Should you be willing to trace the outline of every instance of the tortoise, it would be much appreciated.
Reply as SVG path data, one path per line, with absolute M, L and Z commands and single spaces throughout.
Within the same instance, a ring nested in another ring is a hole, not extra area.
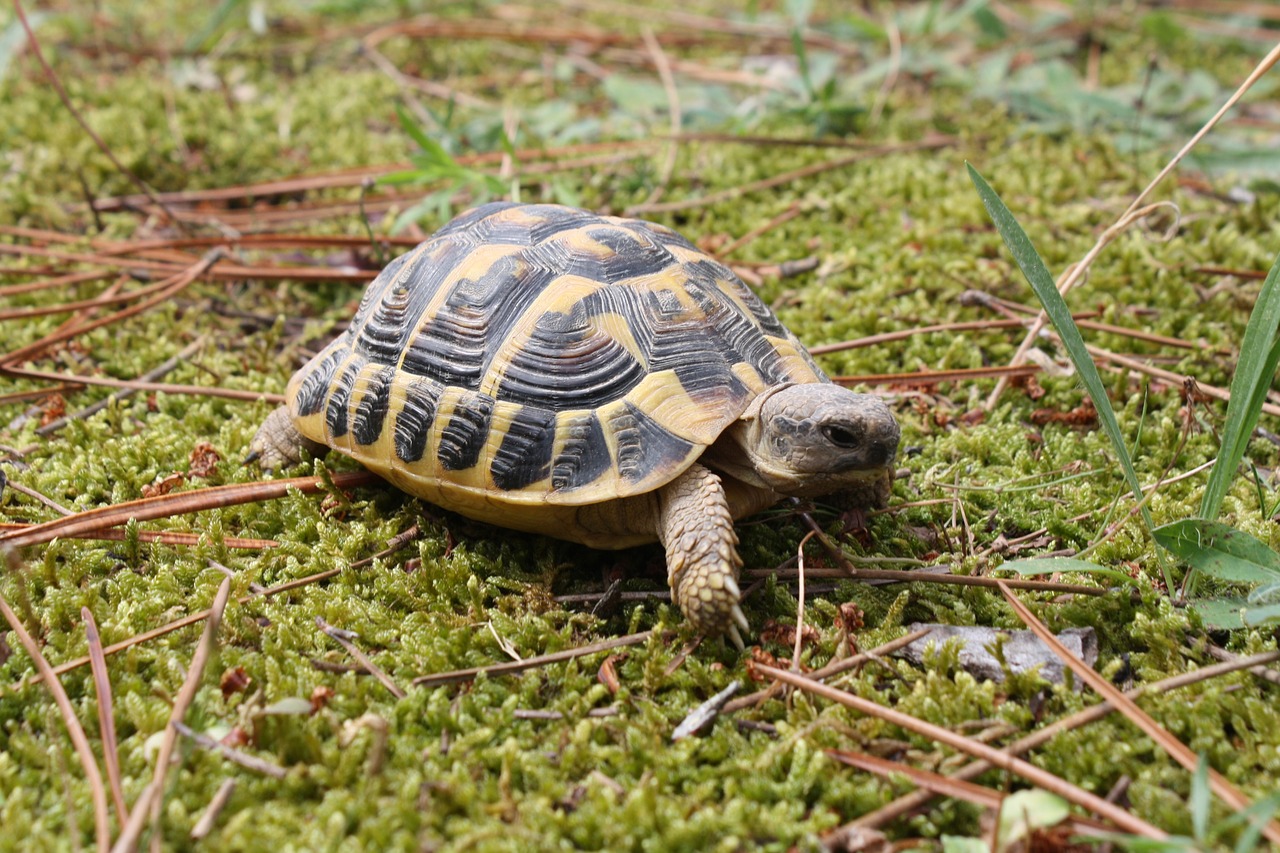
M 660 540 L 665 548 L 671 598 L 698 631 L 728 635 L 737 646 L 748 626 L 741 608 L 734 520 L 767 508 L 783 497 L 837 496 L 849 509 L 883 505 L 889 491 L 900 428 L 883 400 L 834 385 L 768 307 L 730 270 L 663 225 L 555 205 L 493 202 L 464 213 L 385 268 L 369 286 L 350 326 L 290 379 L 284 405 L 269 415 L 252 441 L 251 454 L 267 469 L 335 448 L 411 494 L 473 519 L 612 550 Z

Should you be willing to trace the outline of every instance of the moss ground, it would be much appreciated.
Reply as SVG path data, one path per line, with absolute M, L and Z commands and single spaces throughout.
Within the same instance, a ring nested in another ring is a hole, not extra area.
M 822 750 L 849 747 L 942 760 L 931 742 L 802 696 L 738 715 L 776 727 L 776 736 L 722 719 L 708 737 L 670 743 L 671 729 L 696 705 L 746 673 L 744 656 L 709 642 L 672 668 L 686 637 L 677 612 L 664 603 L 631 604 L 603 621 L 554 602 L 553 593 L 599 590 L 621 560 L 631 589 L 658 589 L 656 549 L 620 556 L 478 526 L 381 487 L 342 496 L 302 496 L 172 518 L 149 528 L 200 533 L 196 547 L 62 540 L 17 554 L 0 581 L 54 664 L 86 653 L 80 608 L 90 608 L 108 645 L 208 606 L 228 566 L 235 593 L 337 568 L 335 579 L 228 609 L 216 656 L 186 723 L 216 736 L 242 729 L 247 751 L 288 768 L 283 781 L 262 777 L 188 745 L 170 776 L 161 822 L 167 847 L 217 850 L 526 849 L 709 850 L 815 848 L 820 835 L 905 789 L 832 764 Z M 959 299 L 970 288 L 1025 303 L 1031 300 L 962 169 L 976 163 L 1012 208 L 1054 270 L 1081 257 L 1164 160 L 1163 149 L 1129 154 L 1106 129 L 1038 127 L 1013 102 L 980 98 L 961 81 L 906 74 L 871 121 L 879 79 L 847 97 L 864 111 L 850 136 L 888 144 L 945 132 L 955 141 L 937 151 L 895 153 L 738 199 L 655 217 L 693 238 L 744 234 L 798 203 L 801 214 L 750 243 L 737 257 L 773 263 L 815 255 L 820 268 L 793 279 L 766 278 L 758 291 L 809 346 L 989 315 Z M 394 113 L 403 90 L 359 55 L 354 35 L 417 7 L 265 4 L 267 34 L 255 35 L 245 3 L 192 54 L 175 49 L 210 21 L 207 7 L 170 2 L 159 14 L 108 1 L 93 16 L 55 8 L 37 32 L 84 116 L 126 165 L 159 190 L 214 187 L 406 158 L 413 150 Z M 985 419 L 973 418 L 992 382 L 891 388 L 905 437 L 894 511 L 872 517 L 867 539 L 847 542 L 852 555 L 913 558 L 985 573 L 1001 558 L 976 556 L 998 541 L 1049 528 L 1042 550 L 1082 548 L 1104 530 L 1122 485 L 1101 432 L 1032 421 L 1033 410 L 1071 411 L 1083 397 L 1074 377 L 1040 377 L 1041 397 L 1015 387 Z M 1179 352 L 1093 332 L 1098 347 L 1160 356 L 1164 368 L 1224 387 L 1257 285 L 1195 273 L 1198 265 L 1263 270 L 1280 249 L 1280 195 L 1263 187 L 1244 202 L 1225 194 L 1246 179 L 1219 177 L 1208 183 L 1168 181 L 1158 195 L 1179 205 L 1182 227 L 1167 243 L 1135 230 L 1106 251 L 1070 301 L 1110 322 L 1199 343 Z M 192 448 L 209 441 L 224 460 L 198 485 L 253 481 L 259 474 L 238 464 L 269 404 L 161 394 L 136 396 L 42 439 L 25 403 L 0 403 L 0 471 L 75 512 L 139 497 L 158 477 L 188 470 Z M 199 338 L 205 345 L 165 380 L 280 392 L 303 350 L 348 316 L 359 291 L 348 285 L 198 284 L 180 301 L 82 337 L 36 366 L 135 378 Z M 0 76 L 0 222 L 91 233 L 78 200 L 133 190 L 66 113 L 28 53 Z M 92 841 L 88 790 L 59 716 L 42 687 L 8 688 L 35 671 L 10 632 L 0 636 L 0 849 L 71 849 Z M 565 50 L 475 41 L 391 40 L 385 54 L 424 78 L 457 80 L 498 104 L 552 124 L 548 103 L 574 118 L 523 142 L 662 132 L 666 100 L 650 111 L 615 84 L 611 101 L 563 67 Z M 1244 654 L 1276 647 L 1267 629 L 1212 636 L 1159 593 L 1153 544 L 1130 522 L 1094 558 L 1136 575 L 1144 593 L 1067 601 L 1030 597 L 1051 627 L 1096 627 L 1104 674 L 1146 682 L 1205 664 L 1208 638 Z M 1243 673 L 1145 702 L 1146 709 L 1252 797 L 1267 794 L 1280 776 L 1280 708 L 1274 686 Z M 946 726 L 1029 728 L 1096 700 L 1025 678 L 1002 685 L 976 682 L 944 651 L 924 670 L 893 660 L 846 679 L 846 688 Z M 1099 794 L 1127 775 L 1133 811 L 1171 832 L 1189 832 L 1188 775 L 1117 718 L 1060 737 L 1034 755 L 1037 764 Z M 152 775 L 152 753 L 200 634 L 197 626 L 145 643 L 109 659 L 126 799 L 133 802 Z M 821 665 L 837 647 L 837 605 L 852 600 L 866 612 L 862 648 L 890 640 L 914 620 L 1017 627 L 1009 608 L 985 591 L 925 585 L 874 587 L 842 582 L 806 610 L 821 638 L 805 660 Z M 1188 415 L 1178 389 L 1109 373 L 1114 401 L 1145 483 L 1213 458 L 1222 407 L 1203 403 Z M 620 655 L 616 696 L 596 678 L 602 657 L 394 697 L 373 678 L 316 667 L 350 661 L 314 624 L 317 617 L 347 631 L 395 680 L 503 660 L 498 635 L 526 657 L 650 627 L 677 631 Z M 1101 83 L 1141 80 L 1144 56 L 1231 87 L 1251 70 L 1258 51 L 1181 32 L 1089 21 L 1102 42 Z M 1018 332 L 936 333 L 822 357 L 833 376 L 1005 364 Z M 832 157 L 824 149 L 694 142 L 681 145 L 668 200 L 733 187 Z M 586 205 L 620 209 L 645 199 L 661 169 L 650 155 L 626 167 L 581 171 L 523 190 L 526 200 L 570 191 Z M 780 512 L 769 524 L 742 527 L 747 567 L 772 568 L 792 556 L 805 528 Z M 1276 547 L 1272 492 L 1241 480 L 1228 497 L 1225 518 Z M 977 833 L 977 811 L 948 800 L 892 827 L 902 837 Z M 759 134 L 810 136 L 839 111 L 797 112 L 773 104 L 740 129 Z M 768 581 L 746 606 L 752 626 L 795 620 L 795 589 Z M 1162 488 L 1150 507 L 1158 523 L 1191 515 L 1204 481 L 1193 477 Z M 188 833 L 225 778 L 238 783 L 212 833 L 197 846 Z M 0 521 L 52 519 L 54 511 L 10 487 L 0 495 Z M 62 677 L 81 720 L 95 732 L 94 684 L 85 668 Z M 5 352 L 40 337 L 66 318 L 65 314 L 2 325 Z M 492 136 L 494 116 L 460 107 L 451 131 L 463 146 Z M 36 306 L 91 296 L 100 284 L 8 297 L 5 308 Z M 221 307 L 309 321 L 302 335 L 220 316 Z M 404 550 L 362 569 L 348 568 L 417 522 L 423 533 Z M 263 714 L 267 706 L 328 689 L 332 697 L 314 714 Z M 690 123 L 721 121 L 715 89 L 692 87 Z M 138 235 L 135 214 L 104 216 L 105 237 Z M 261 552 L 228 549 L 225 537 L 275 538 L 281 547 Z M 32 280 L 21 259 L 6 258 L 1 286 Z M 1258 440 L 1249 455 L 1264 472 L 1276 466 L 1276 447 Z M 217 676 L 241 667 L 249 687 L 223 694 Z M 317 232 L 363 234 L 360 220 L 318 223 Z M 69 410 L 90 404 L 105 391 L 68 394 Z M 31 380 L 2 380 L 0 394 L 37 387 Z M 561 719 L 523 719 L 520 711 L 560 711 Z M 502 17 L 493 5 L 447 11 Z M 689 53 L 711 64 L 714 44 Z

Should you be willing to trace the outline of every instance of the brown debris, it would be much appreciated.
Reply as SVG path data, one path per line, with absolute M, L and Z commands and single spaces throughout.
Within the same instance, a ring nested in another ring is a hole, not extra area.
M 1079 406 L 1067 412 L 1063 412 L 1053 409 L 1044 408 L 1033 411 L 1030 418 L 1033 423 L 1039 426 L 1043 426 L 1050 423 L 1058 423 L 1080 429 L 1090 429 L 1097 426 L 1097 412 L 1093 405 L 1092 400 L 1086 397 Z
M 760 632 L 759 637 L 761 643 L 772 643 L 787 647 L 795 646 L 796 640 L 796 626 L 776 622 L 770 618 Z M 804 624 L 800 632 L 800 640 L 802 645 L 808 644 L 810 645 L 817 644 L 821 638 L 817 629 L 810 625 Z
M 234 749 L 241 748 L 250 745 L 253 739 L 247 731 L 239 726 L 234 726 L 224 736 L 217 741 L 221 745 Z
M 862 629 L 865 624 L 863 611 L 855 602 L 846 602 L 840 605 L 838 612 L 838 624 L 841 629 L 852 634 Z
M 207 442 L 200 442 L 192 450 L 189 456 L 189 466 L 188 475 L 193 478 L 207 478 L 211 476 L 218 463 L 223 459 L 211 443 Z
M 244 691 L 253 680 L 241 665 L 224 671 L 220 679 L 220 687 L 224 700 L 228 698 L 235 693 Z
M 185 481 L 186 477 L 183 473 L 176 472 L 164 476 L 152 483 L 142 487 L 141 491 L 143 498 L 154 498 L 166 495 L 179 485 Z
M 313 715 L 326 707 L 335 694 L 334 690 L 328 686 L 320 685 L 315 688 L 309 698 L 312 708 Z
M 607 688 L 611 695 L 616 695 L 620 688 L 620 683 L 616 669 L 617 662 L 625 660 L 628 655 L 622 654 L 612 654 L 607 656 L 600 666 L 597 673 L 597 680 Z
M 40 426 L 43 427 L 65 416 L 66 412 L 66 405 L 65 400 L 61 394 L 54 393 L 50 395 L 43 400 L 41 407 L 41 411 Z
M 1041 399 L 1048 392 L 1040 385 L 1036 374 L 1030 374 L 1023 376 L 1016 376 L 1010 379 L 1010 387 L 1019 388 L 1024 391 L 1028 398 L 1034 401 Z

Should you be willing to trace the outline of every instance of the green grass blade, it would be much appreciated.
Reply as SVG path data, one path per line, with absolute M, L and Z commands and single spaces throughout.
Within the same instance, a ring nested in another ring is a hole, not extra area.
M 1209 824 L 1211 800 L 1211 793 L 1208 779 L 1209 765 L 1206 757 L 1202 752 L 1198 760 L 1196 769 L 1192 778 L 1188 807 L 1191 815 L 1193 830 L 1193 838 L 1202 844 L 1206 843 Z
M 1141 508 L 1142 516 L 1149 532 L 1154 526 L 1150 513 L 1143 501 L 1142 488 L 1101 378 L 1067 306 L 1056 286 L 1053 278 L 1028 237 L 996 193 L 971 164 L 966 164 L 971 178 L 989 214 L 1016 262 L 1043 305 L 1094 405 L 1101 423 L 1112 444 L 1126 480 Z
M 1227 491 L 1235 476 L 1261 412 L 1266 393 L 1270 389 L 1280 357 L 1280 342 L 1276 341 L 1277 329 L 1280 325 L 1280 255 L 1276 260 L 1265 280 L 1247 325 L 1230 390 L 1231 399 L 1228 406 L 1219 455 L 1207 482 L 1200 509 L 1200 518 L 1211 521 L 1217 518 Z
M 436 166 L 443 170 L 462 169 L 440 143 L 430 137 L 417 121 L 400 104 L 396 104 L 396 112 L 402 128 L 421 149 L 421 154 L 411 159 Z
M 1014 571 L 1023 576 L 1035 576 L 1065 572 L 1074 572 L 1092 574 L 1136 587 L 1141 588 L 1144 584 L 1115 569 L 1111 569 L 1082 560 L 1067 558 L 1041 558 L 1034 557 L 1003 562 L 998 568 Z

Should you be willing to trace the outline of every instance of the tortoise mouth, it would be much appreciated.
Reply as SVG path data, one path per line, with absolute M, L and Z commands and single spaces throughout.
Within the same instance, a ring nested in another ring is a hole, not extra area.
M 880 483 L 887 475 L 891 475 L 892 469 L 884 465 L 874 467 L 856 468 L 832 472 L 822 475 L 809 475 L 803 478 L 790 480 L 775 486 L 775 490 L 790 497 L 803 498 L 824 498 L 851 492 L 856 493 Z

